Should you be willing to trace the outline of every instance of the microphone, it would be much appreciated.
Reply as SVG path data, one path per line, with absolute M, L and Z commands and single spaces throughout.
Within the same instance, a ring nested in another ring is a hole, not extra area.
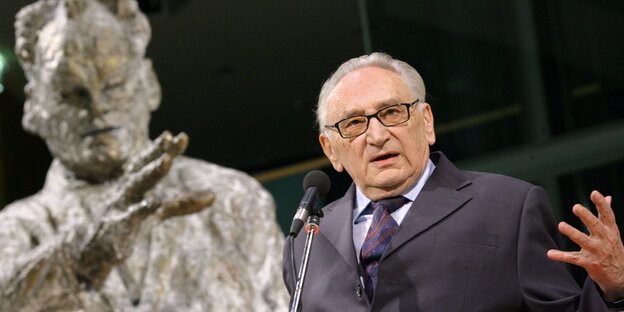
M 305 192 L 298 209 L 293 219 L 289 235 L 295 237 L 297 236 L 307 218 L 316 205 L 318 198 L 325 196 L 331 187 L 331 183 L 329 177 L 323 172 L 319 170 L 314 170 L 305 175 L 303 182 L 303 188 Z

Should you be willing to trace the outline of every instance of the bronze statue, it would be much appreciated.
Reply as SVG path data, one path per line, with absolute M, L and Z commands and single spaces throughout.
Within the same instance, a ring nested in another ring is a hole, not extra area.
M 283 236 L 276 223 L 273 199 L 256 180 L 241 172 L 182 156 L 188 140 L 185 134 L 174 135 L 165 132 L 152 142 L 148 135 L 149 116 L 160 103 L 160 88 L 150 62 L 144 55 L 150 36 L 149 24 L 134 0 L 41 0 L 19 11 L 16 23 L 16 52 L 27 77 L 23 124 L 25 129 L 43 138 L 54 158 L 42 190 L 30 197 L 14 202 L 0 212 L 0 311 L 285 311 L 288 299 L 281 278 L 280 262 Z

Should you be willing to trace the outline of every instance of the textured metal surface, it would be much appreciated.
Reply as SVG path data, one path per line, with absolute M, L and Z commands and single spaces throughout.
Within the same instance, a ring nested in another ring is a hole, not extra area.
M 286 311 L 287 297 L 281 278 L 280 264 L 283 235 L 275 222 L 275 208 L 271 196 L 253 179 L 244 173 L 182 156 L 188 140 L 185 134 L 174 136 L 166 132 L 153 142 L 149 140 L 147 130 L 150 112 L 158 107 L 161 91 L 150 63 L 143 57 L 149 37 L 149 25 L 134 1 L 55 0 L 37 2 L 18 13 L 16 25 L 16 50 L 28 79 L 23 122 L 24 128 L 44 138 L 54 158 L 43 189 L 35 195 L 8 205 L 0 214 L 0 311 Z

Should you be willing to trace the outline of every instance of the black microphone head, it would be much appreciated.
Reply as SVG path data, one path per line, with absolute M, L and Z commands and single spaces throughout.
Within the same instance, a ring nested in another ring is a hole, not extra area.
M 322 171 L 318 170 L 313 170 L 306 174 L 303 180 L 303 191 L 307 190 L 309 187 L 314 186 L 319 190 L 319 197 L 324 197 L 327 193 L 331 187 L 331 183 L 329 178 L 327 174 Z

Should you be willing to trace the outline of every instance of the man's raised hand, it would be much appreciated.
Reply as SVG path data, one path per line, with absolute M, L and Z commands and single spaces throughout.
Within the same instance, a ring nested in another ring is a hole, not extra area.
M 572 251 L 566 252 L 558 250 L 549 250 L 547 254 L 550 259 L 565 262 L 583 267 L 591 278 L 600 286 L 604 299 L 608 301 L 614 301 L 624 298 L 624 247 L 611 205 L 611 196 L 605 197 L 597 191 L 592 191 L 590 198 L 596 207 L 598 214 L 597 218 L 586 208 L 579 204 L 574 205 L 572 209 L 574 214 L 581 219 L 589 231 L 589 236 L 565 222 L 560 222 L 558 227 L 561 233 L 565 235 L 582 248 L 578 251 Z

